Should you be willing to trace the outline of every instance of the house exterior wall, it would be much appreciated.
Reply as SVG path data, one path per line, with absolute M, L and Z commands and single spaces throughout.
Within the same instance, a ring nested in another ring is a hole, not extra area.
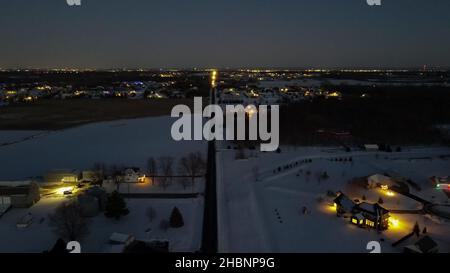
M 45 176 L 45 182 L 50 183 L 62 183 L 60 182 L 67 183 L 77 183 L 79 179 L 80 178 L 78 174 L 74 173 L 50 173 Z

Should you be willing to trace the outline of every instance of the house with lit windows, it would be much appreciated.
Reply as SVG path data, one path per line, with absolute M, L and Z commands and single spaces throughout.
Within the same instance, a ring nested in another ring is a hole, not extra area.
M 141 172 L 140 168 L 132 167 L 130 168 L 126 168 L 123 172 L 123 181 L 121 182 L 128 183 L 145 183 L 146 179 L 146 175 L 142 172 Z
M 389 211 L 377 203 L 373 204 L 365 202 L 357 203 L 352 200 L 344 194 L 342 193 L 333 201 L 335 202 L 336 210 L 338 216 L 347 216 L 352 224 L 356 225 L 363 228 L 370 228 L 380 230 L 384 230 L 388 229 L 389 225 Z

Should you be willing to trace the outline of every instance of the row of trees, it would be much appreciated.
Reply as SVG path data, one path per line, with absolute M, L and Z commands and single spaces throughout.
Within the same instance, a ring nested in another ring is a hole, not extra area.
M 147 162 L 147 172 L 154 182 L 156 178 L 159 185 L 165 189 L 172 184 L 172 180 L 174 176 L 178 177 L 180 182 L 185 189 L 189 186 L 194 187 L 196 177 L 204 175 L 206 168 L 206 162 L 201 153 L 199 152 L 193 152 L 181 158 L 180 158 L 178 162 L 172 157 L 168 156 L 159 157 L 159 158 L 150 157 Z M 124 165 L 118 165 L 114 164 L 109 166 L 103 163 L 95 163 L 93 169 L 98 176 L 96 181 L 101 182 L 104 176 L 115 176 L 127 167 Z
M 180 182 L 185 189 L 190 185 L 194 188 L 195 182 L 195 178 L 199 176 L 204 175 L 206 168 L 206 163 L 201 153 L 196 151 L 195 153 L 191 153 L 186 156 L 181 158 L 178 163 L 178 176 L 186 176 L 184 177 L 180 177 Z M 159 159 L 149 158 L 147 163 L 147 167 L 150 177 L 152 177 L 153 181 L 158 177 L 158 182 L 161 187 L 166 188 L 172 183 L 172 179 L 175 175 L 174 174 L 174 167 L 175 161 L 173 157 L 160 157 Z

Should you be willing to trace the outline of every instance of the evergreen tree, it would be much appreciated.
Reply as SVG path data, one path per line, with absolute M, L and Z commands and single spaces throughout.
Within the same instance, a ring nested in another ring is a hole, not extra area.
M 182 215 L 177 207 L 175 207 L 172 211 L 170 218 L 170 227 L 175 228 L 179 228 L 183 226 L 184 226 L 184 221 Z
M 109 218 L 114 218 L 118 220 L 122 216 L 126 215 L 130 212 L 129 211 L 124 200 L 117 191 L 115 191 L 108 197 L 105 209 L 105 216 Z

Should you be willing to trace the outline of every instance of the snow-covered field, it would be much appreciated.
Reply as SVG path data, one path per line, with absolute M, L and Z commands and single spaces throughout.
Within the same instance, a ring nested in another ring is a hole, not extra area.
M 29 140 L 30 139 L 38 137 L 46 134 L 46 132 L 44 131 L 0 131 L 0 146 L 4 146 L 9 145 L 20 142 Z
M 422 228 L 426 226 L 429 233 L 433 238 L 439 241 L 442 252 L 450 251 L 450 222 L 437 223 L 421 215 L 400 214 L 392 216 L 400 220 L 399 226 L 381 234 L 352 226 L 346 219 L 338 218 L 333 210 L 331 198 L 327 197 L 327 191 L 342 191 L 351 197 L 360 199 L 365 196 L 368 202 L 375 203 L 381 197 L 384 201 L 383 206 L 389 209 L 415 210 L 421 208 L 421 204 L 409 198 L 399 195 L 389 196 L 380 189 L 369 190 L 347 183 L 354 178 L 387 172 L 411 179 L 422 186 L 423 191 L 413 193 L 436 203 L 448 204 L 449 200 L 445 194 L 432 188 L 427 180 L 431 175 L 441 176 L 448 175 L 450 163 L 449 159 L 441 159 L 438 155 L 449 154 L 449 150 L 445 148 L 410 148 L 401 153 L 379 154 L 363 152 L 347 153 L 327 148 L 284 148 L 281 154 L 273 153 L 256 153 L 257 157 L 252 157 L 246 160 L 235 160 L 235 151 L 222 150 L 218 155 L 218 186 L 220 199 L 219 204 L 219 239 L 221 251 L 226 252 L 368 252 L 365 247 L 370 240 L 381 241 L 383 252 L 398 252 L 402 249 L 394 249 L 390 244 L 411 232 L 416 220 Z M 285 171 L 274 173 L 274 169 L 304 159 L 312 159 L 312 163 L 303 163 Z M 352 156 L 352 162 L 336 162 L 329 159 Z M 319 179 L 318 173 L 328 172 L 329 179 Z M 430 155 L 431 159 L 415 159 Z M 308 215 L 302 213 L 304 207 L 308 209 Z M 258 172 L 254 171 L 257 165 Z
M 134 235 L 137 240 L 168 239 L 170 243 L 170 251 L 183 252 L 191 252 L 199 250 L 201 242 L 203 207 L 203 198 L 193 199 L 126 199 L 130 213 L 119 220 L 110 219 L 101 214 L 89 220 L 88 226 L 89 234 L 81 240 L 82 252 L 90 252 L 99 253 L 108 251 L 108 240 L 112 233 L 116 232 Z M 47 216 L 60 204 L 65 201 L 65 198 L 52 198 L 45 198 L 29 209 L 12 209 L 0 219 L 0 253 L 36 253 L 51 249 L 58 238 L 49 223 Z M 175 206 L 179 208 L 184 220 L 185 225 L 181 228 L 164 231 L 159 228 L 161 220 L 168 220 L 171 212 Z M 21 229 L 16 227 L 16 222 L 29 212 L 33 214 L 33 224 L 27 228 Z M 150 206 L 157 212 L 154 220 L 150 222 L 146 215 L 146 211 Z
M 131 120 L 124 120 L 91 124 L 65 130 L 52 132 L 11 145 L 0 147 L 0 180 L 17 180 L 40 176 L 53 169 L 76 169 L 80 170 L 92 168 L 95 163 L 115 164 L 128 166 L 145 167 L 149 157 L 171 156 L 178 158 L 190 152 L 199 151 L 206 154 L 207 145 L 202 141 L 176 142 L 171 137 L 170 130 L 174 119 L 167 117 L 157 117 Z M 19 140 L 34 133 L 29 131 L 25 132 L 19 131 L 0 131 L 0 142 L 4 141 Z

